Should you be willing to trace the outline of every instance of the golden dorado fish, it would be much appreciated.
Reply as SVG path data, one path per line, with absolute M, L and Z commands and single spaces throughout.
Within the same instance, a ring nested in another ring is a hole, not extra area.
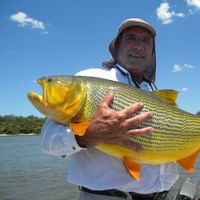
M 139 128 L 150 126 L 154 128 L 153 134 L 134 137 L 130 137 L 131 140 L 143 147 L 143 150 L 138 152 L 118 145 L 104 144 L 97 145 L 96 148 L 111 155 L 122 159 L 129 173 L 137 179 L 140 178 L 140 163 L 151 164 L 157 164 L 175 161 L 188 171 L 193 173 L 194 163 L 196 158 L 200 150 L 200 117 L 186 112 L 178 108 L 175 103 L 177 95 L 177 91 L 171 90 L 162 90 L 149 92 L 138 89 L 122 83 L 98 78 L 79 76 L 50 76 L 37 80 L 43 89 L 42 97 L 32 91 L 28 95 L 29 99 L 35 107 L 49 119 L 53 120 L 66 125 L 70 125 L 74 134 L 80 135 L 84 135 L 90 120 L 103 97 L 110 91 L 114 91 L 114 100 L 111 108 L 119 111 L 132 104 L 139 102 L 144 103 L 144 108 L 141 112 L 151 111 L 155 114 L 152 119 L 146 121 L 139 125 Z

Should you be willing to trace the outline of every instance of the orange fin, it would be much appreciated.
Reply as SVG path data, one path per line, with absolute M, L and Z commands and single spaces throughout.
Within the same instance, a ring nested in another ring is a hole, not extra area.
M 191 173 L 194 172 L 194 164 L 197 156 L 200 151 L 199 149 L 198 151 L 193 154 L 190 156 L 186 158 L 176 161 L 178 163 L 186 170 Z
M 137 180 L 140 180 L 140 164 L 134 162 L 130 159 L 128 157 L 124 157 L 124 163 L 128 172 L 129 172 L 129 174 Z
M 72 131 L 75 135 L 82 136 L 84 135 L 89 125 L 89 122 L 87 121 L 83 121 L 85 122 L 75 123 L 70 123 L 70 127 Z

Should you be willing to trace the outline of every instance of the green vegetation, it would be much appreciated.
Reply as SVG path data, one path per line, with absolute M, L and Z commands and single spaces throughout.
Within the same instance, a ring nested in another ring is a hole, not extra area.
M 200 112 L 199 110 L 196 114 L 196 115 L 200 116 Z
M 32 115 L 30 116 L 25 117 L 19 116 L 10 115 L 6 115 L 4 116 L 0 116 L 0 134 L 9 134 L 11 135 L 16 134 L 14 135 L 21 134 L 28 134 L 32 133 L 36 134 L 40 134 L 41 130 L 42 127 L 46 119 L 44 118 L 40 118 Z M 199 110 L 196 114 L 196 115 L 200 116 L 200 112 Z
M 45 118 L 41 118 L 33 116 L 33 115 L 26 117 L 10 115 L 6 115 L 4 116 L 0 116 L 0 134 L 27 134 L 32 133 L 39 134 L 43 125 L 45 121 Z

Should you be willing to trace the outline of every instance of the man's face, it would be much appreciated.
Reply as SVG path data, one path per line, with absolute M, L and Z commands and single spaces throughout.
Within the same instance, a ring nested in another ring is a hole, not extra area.
M 146 29 L 139 27 L 132 27 L 126 30 L 125 30 L 120 41 L 118 49 L 118 53 L 117 60 L 120 65 L 127 69 L 130 73 L 143 75 L 145 71 L 149 66 L 152 62 L 153 37 L 152 36 Z

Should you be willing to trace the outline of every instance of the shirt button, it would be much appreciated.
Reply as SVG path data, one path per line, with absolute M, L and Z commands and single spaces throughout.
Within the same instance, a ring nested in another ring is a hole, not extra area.
M 73 148 L 71 149 L 76 150 L 76 147 L 74 146 L 71 147 Z

